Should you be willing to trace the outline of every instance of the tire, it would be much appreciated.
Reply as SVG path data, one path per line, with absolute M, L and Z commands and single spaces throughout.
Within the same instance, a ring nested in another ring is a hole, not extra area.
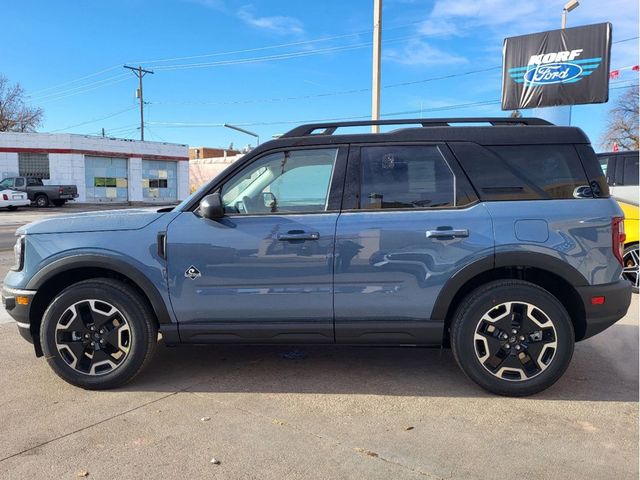
M 635 294 L 639 293 L 640 277 L 640 251 L 639 244 L 635 243 L 626 246 L 624 250 L 623 259 L 623 267 L 624 265 L 622 276 L 632 284 L 632 290 Z
M 124 283 L 112 279 L 101 278 L 79 282 L 68 287 L 55 297 L 44 313 L 40 339 L 45 358 L 56 374 L 69 383 L 85 389 L 95 390 L 108 389 L 120 386 L 134 378 L 149 362 L 155 349 L 157 337 L 156 318 L 144 299 Z
M 18 209 L 18 207 L 16 206 L 10 206 L 6 208 L 10 211 L 14 211 Z
M 572 358 L 575 340 L 573 325 L 566 310 L 556 297 L 535 284 L 519 280 L 497 280 L 489 283 L 473 291 L 462 301 L 453 318 L 451 330 L 451 345 L 454 356 L 459 366 L 469 378 L 488 391 L 504 396 L 526 396 L 540 392 L 551 386 L 563 375 Z
M 49 204 L 49 200 L 46 194 L 39 194 L 35 197 L 34 201 L 37 207 L 42 208 L 47 207 Z
M 66 202 L 65 200 L 53 200 L 52 202 L 54 206 L 59 207 L 64 206 Z

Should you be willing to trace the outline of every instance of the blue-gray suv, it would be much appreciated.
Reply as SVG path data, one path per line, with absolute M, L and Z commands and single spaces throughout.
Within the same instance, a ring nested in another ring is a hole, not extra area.
M 579 128 L 554 126 L 540 119 L 475 118 L 359 122 L 303 125 L 253 150 L 175 208 L 125 210 L 68 215 L 32 223 L 17 230 L 16 263 L 4 280 L 3 301 L 22 334 L 60 377 L 77 386 L 92 389 L 114 388 L 133 378 L 151 358 L 160 333 L 165 344 L 301 344 L 449 346 L 464 373 L 482 387 L 497 394 L 521 396 L 539 392 L 558 380 L 570 363 L 575 342 L 597 334 L 624 316 L 630 303 L 631 285 L 621 279 L 624 232 L 622 211 L 611 197 L 602 170 L 587 137 Z M 383 133 L 335 133 L 343 128 L 382 125 Z

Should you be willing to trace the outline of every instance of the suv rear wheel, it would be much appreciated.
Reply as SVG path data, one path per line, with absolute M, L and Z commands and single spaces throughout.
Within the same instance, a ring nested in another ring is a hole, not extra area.
M 132 379 L 149 361 L 155 348 L 157 333 L 154 317 L 143 298 L 120 281 L 109 279 L 96 279 L 79 282 L 63 290 L 51 303 L 44 314 L 40 337 L 45 357 L 53 370 L 68 383 L 87 389 L 105 389 L 119 386 Z
M 572 357 L 575 341 L 573 328 L 569 315 L 561 303 L 547 291 L 534 284 L 519 280 L 499 280 L 480 287 L 468 295 L 459 306 L 452 323 L 451 340 L 454 357 L 465 374 L 482 387 L 494 393 L 511 396 L 523 396 L 537 393 L 549 387 L 560 378 L 568 366 Z
M 627 280 L 632 283 L 632 289 L 634 293 L 638 293 L 640 284 L 640 252 L 639 243 L 627 245 L 624 251 L 623 262 L 624 266 L 622 276 Z

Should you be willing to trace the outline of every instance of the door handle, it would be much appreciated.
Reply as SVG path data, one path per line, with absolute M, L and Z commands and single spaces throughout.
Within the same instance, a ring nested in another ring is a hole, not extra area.
M 315 240 L 319 240 L 320 236 L 319 232 L 290 231 L 284 234 L 277 234 L 277 240 L 282 241 L 294 241 Z
M 460 237 L 469 237 L 469 229 L 453 229 L 449 228 L 447 229 L 441 228 L 443 229 L 430 230 L 426 230 L 426 238 L 437 238 Z

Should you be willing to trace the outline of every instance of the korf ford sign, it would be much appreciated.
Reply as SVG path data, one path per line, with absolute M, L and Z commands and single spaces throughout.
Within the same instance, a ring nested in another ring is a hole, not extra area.
M 510 110 L 551 106 L 597 103 L 605 103 L 608 99 L 611 40 L 611 23 L 598 24 L 508 38 L 504 42 L 503 53 L 502 110 Z

